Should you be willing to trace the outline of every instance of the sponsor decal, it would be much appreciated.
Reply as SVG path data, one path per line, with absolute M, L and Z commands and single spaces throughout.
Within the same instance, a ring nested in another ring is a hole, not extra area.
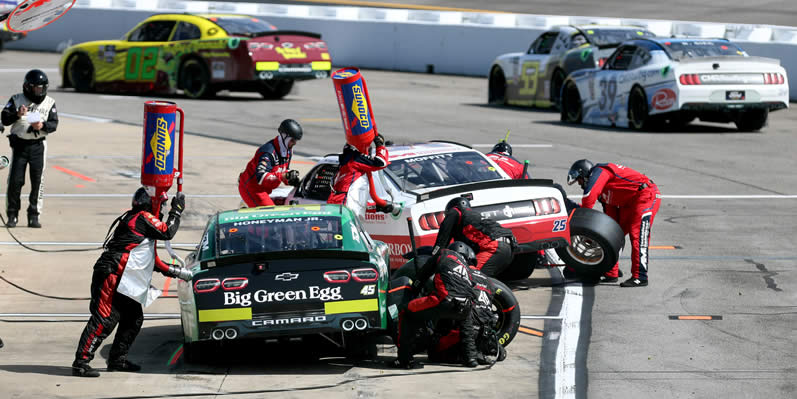
M 300 59 L 307 58 L 307 54 L 303 52 L 301 48 L 298 47 L 294 48 L 282 47 L 278 47 L 274 49 L 278 53 L 286 60 L 291 59 Z
M 275 280 L 282 281 L 290 281 L 298 278 L 298 273 L 285 272 L 275 276 Z
M 368 129 L 370 126 L 370 120 L 368 114 L 368 105 L 364 94 L 361 86 L 357 85 L 353 85 L 352 88 L 353 97 L 351 109 L 354 114 L 356 118 L 360 122 L 360 126 L 364 129 Z
M 365 216 L 365 220 L 370 221 L 384 221 L 386 218 L 384 213 L 366 213 Z
M 654 93 L 651 99 L 651 103 L 654 109 L 659 110 L 665 110 L 671 108 L 675 104 L 676 96 L 675 92 L 668 88 L 663 88 Z
M 286 302 L 313 299 L 324 301 L 339 300 L 343 298 L 341 294 L 341 287 L 328 287 L 322 288 L 318 286 L 311 286 L 306 289 L 290 291 L 274 291 L 260 290 L 253 292 L 244 293 L 236 292 L 224 292 L 224 306 L 238 305 L 246 307 L 254 303 Z
M 729 100 L 736 101 L 745 100 L 745 91 L 741 91 L 737 90 L 738 91 L 727 91 L 726 94 L 726 99 Z
M 156 130 L 152 137 L 150 144 L 154 158 L 154 164 L 156 168 L 162 172 L 166 170 L 166 159 L 170 152 L 172 146 L 168 123 L 165 118 L 159 117 L 156 121 Z
M 530 201 L 519 201 L 506 204 L 500 204 L 477 207 L 473 208 L 473 210 L 480 213 L 483 218 L 489 218 L 493 220 L 498 221 L 516 218 L 520 218 L 536 216 L 536 212 L 533 205 Z
M 451 153 L 447 153 L 445 154 L 441 154 L 425 156 L 418 157 L 405 159 L 403 161 L 407 163 L 421 162 L 429 160 L 449 158 L 453 158 L 453 154 Z
M 639 260 L 640 274 L 644 273 L 646 274 L 648 262 L 648 253 L 650 230 L 650 222 L 651 214 L 647 213 L 643 215 L 640 226 L 639 251 Z
M 303 222 L 318 221 L 322 220 L 318 217 L 289 217 L 285 218 L 262 219 L 254 220 L 248 220 L 236 222 L 232 226 L 238 226 L 259 225 L 266 224 L 289 223 L 294 223 Z
M 399 256 L 412 251 L 412 246 L 408 243 L 387 243 L 389 250 L 391 255 L 397 255 Z
M 282 318 L 274 319 L 252 320 L 252 327 L 262 327 L 275 326 L 295 324 L 303 324 L 308 323 L 323 322 L 327 320 L 326 316 L 307 316 L 303 317 L 298 317 Z

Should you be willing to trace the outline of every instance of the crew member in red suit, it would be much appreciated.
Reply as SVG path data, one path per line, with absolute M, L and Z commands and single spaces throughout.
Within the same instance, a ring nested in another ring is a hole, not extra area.
M 656 214 L 659 210 L 661 194 L 652 180 L 643 174 L 625 166 L 612 163 L 594 164 L 588 160 L 583 159 L 575 162 L 570 169 L 568 175 L 568 184 L 578 183 L 584 191 L 581 207 L 592 208 L 596 202 L 601 202 L 605 213 L 617 221 L 624 233 L 630 236 L 632 267 L 632 276 L 619 285 L 623 287 L 648 286 L 648 251 L 650 240 L 650 229 Z M 601 281 L 614 283 L 620 275 L 617 263 L 613 269 L 604 275 Z
M 486 154 L 488 158 L 492 159 L 499 167 L 513 179 L 530 179 L 531 177 L 527 170 L 524 174 L 524 164 L 512 156 L 512 146 L 506 141 L 501 139 L 493 148 L 491 152 Z
M 295 170 L 290 170 L 290 163 L 292 156 L 292 148 L 303 137 L 303 131 L 299 123 L 292 119 L 283 120 L 278 129 L 279 134 L 272 140 L 260 146 L 239 177 L 239 192 L 243 201 L 250 207 L 275 205 L 270 196 L 271 191 L 283 183 L 295 186 L 300 183 L 299 172 Z
M 388 213 L 393 210 L 392 204 L 388 203 L 385 208 L 374 206 L 367 201 L 370 197 L 366 173 L 373 172 L 383 169 L 389 164 L 389 156 L 383 135 L 378 135 L 372 140 L 376 150 L 374 156 L 365 155 L 349 143 L 345 145 L 343 151 L 339 156 L 339 168 L 332 184 L 332 192 L 328 199 L 329 204 L 342 204 L 349 208 L 363 220 L 366 212 L 380 211 Z

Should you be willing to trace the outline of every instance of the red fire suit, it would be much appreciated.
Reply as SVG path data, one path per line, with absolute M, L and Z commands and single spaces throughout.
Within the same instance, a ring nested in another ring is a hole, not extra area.
M 491 219 L 482 218 L 480 214 L 468 208 L 461 212 L 458 208 L 452 208 L 447 211 L 438 231 L 434 249 L 447 247 L 451 240 L 464 242 L 472 248 L 476 254 L 477 264 L 475 268 L 490 276 L 495 276 L 499 274 L 511 263 L 513 255 L 512 248 L 514 241 L 514 236 L 511 230 L 507 229 Z
M 339 169 L 333 181 L 332 188 L 332 193 L 328 199 L 328 203 L 333 204 L 342 204 L 347 205 L 349 197 L 349 189 L 355 182 L 366 173 L 377 171 L 386 167 L 389 163 L 389 156 L 388 151 L 385 146 L 376 147 L 376 153 L 373 157 L 366 155 L 347 145 L 339 157 Z
M 603 204 L 604 212 L 618 222 L 624 233 L 630 236 L 631 245 L 632 273 L 633 278 L 646 281 L 648 277 L 648 251 L 651 225 L 660 206 L 661 194 L 653 181 L 643 174 L 630 168 L 612 163 L 596 164 L 592 170 L 588 181 L 585 185 L 581 207 L 592 208 L 598 200 Z M 608 277 L 618 277 L 618 264 L 613 269 L 605 275 Z
M 279 135 L 272 140 L 259 147 L 252 159 L 248 162 L 246 168 L 239 176 L 239 192 L 243 201 L 250 207 L 275 205 L 269 196 L 272 191 L 282 183 L 286 183 L 286 173 L 289 169 L 292 156 L 292 150 L 288 148 Z
M 506 173 L 513 179 L 532 179 L 527 170 L 524 176 L 523 170 L 524 168 L 524 164 L 513 157 L 499 153 L 491 152 L 485 155 L 491 159 Z

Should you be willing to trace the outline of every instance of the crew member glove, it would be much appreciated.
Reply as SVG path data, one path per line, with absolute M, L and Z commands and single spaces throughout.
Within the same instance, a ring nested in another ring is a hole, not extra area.
M 171 204 L 171 209 L 170 213 L 174 213 L 178 216 L 180 216 L 184 210 L 185 206 L 185 197 L 182 192 L 178 192 L 172 199 Z
M 376 134 L 378 135 L 374 138 L 373 142 L 376 147 L 381 147 L 385 145 L 385 141 L 384 137 L 380 134 Z
M 175 266 L 169 266 L 169 273 L 173 277 L 178 278 L 185 281 L 189 281 L 192 279 L 193 275 L 192 271 L 187 268 Z
M 298 186 L 300 183 L 299 172 L 296 170 L 290 170 L 284 175 L 284 179 L 287 184 L 293 186 Z
M 411 287 L 411 292 L 412 290 L 413 294 L 417 294 L 421 291 L 423 283 L 422 282 L 422 281 L 415 279 L 417 280 L 413 280 Z

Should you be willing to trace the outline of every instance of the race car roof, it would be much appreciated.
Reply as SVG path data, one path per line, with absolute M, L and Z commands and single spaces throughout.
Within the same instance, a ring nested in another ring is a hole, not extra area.
M 432 141 L 434 142 L 423 143 L 419 143 L 407 145 L 392 146 L 388 147 L 389 153 L 390 160 L 397 160 L 425 155 L 430 155 L 444 153 L 474 151 L 472 148 L 458 143 L 442 141 Z

